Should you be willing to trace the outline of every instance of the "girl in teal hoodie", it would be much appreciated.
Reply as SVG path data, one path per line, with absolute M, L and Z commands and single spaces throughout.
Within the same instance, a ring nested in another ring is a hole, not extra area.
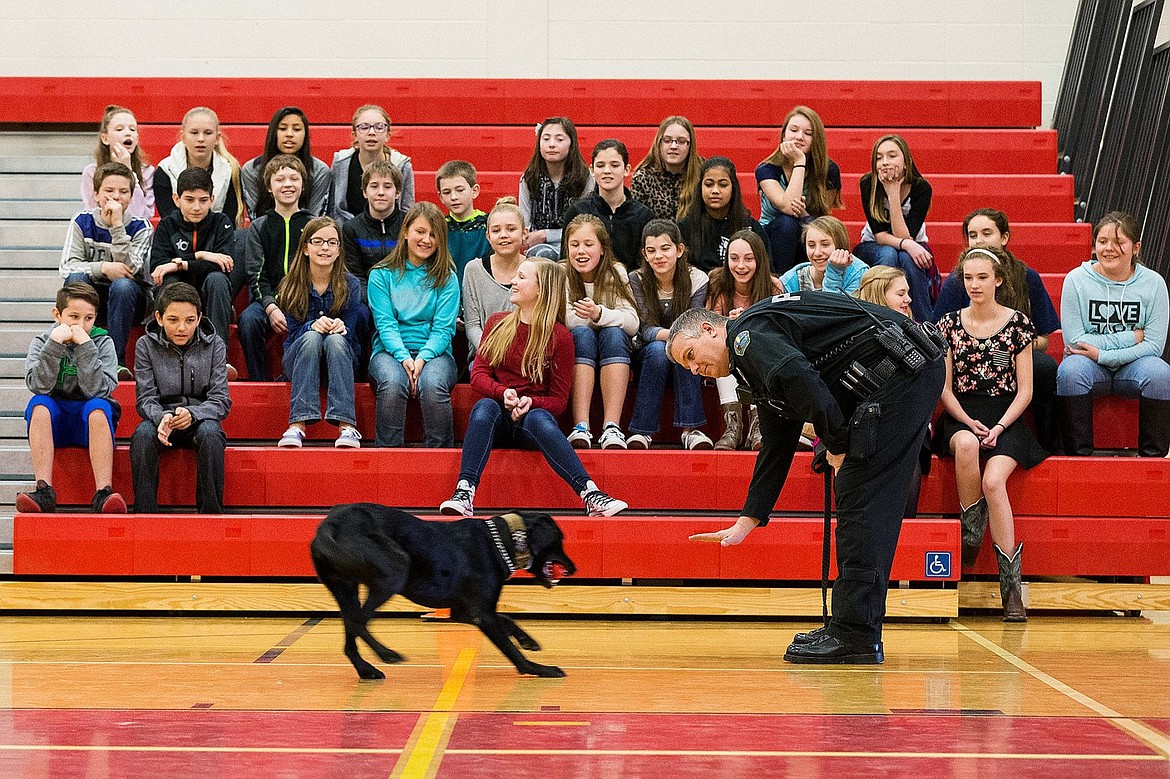
M 371 270 L 368 283 L 368 301 L 373 314 L 375 329 L 369 373 L 376 390 L 376 446 L 397 447 L 403 446 L 407 400 L 417 396 L 423 413 L 424 447 L 454 447 L 450 392 L 458 374 L 451 350 L 459 307 L 459 286 L 447 245 L 447 229 L 443 215 L 434 204 L 423 202 L 412 205 L 403 218 L 403 227 L 394 250 Z
M 1093 452 L 1092 397 L 1108 394 L 1139 398 L 1138 455 L 1149 457 L 1165 457 L 1170 446 L 1170 367 L 1161 356 L 1165 347 L 1170 313 L 1166 281 L 1157 273 L 1140 264 L 1140 228 L 1132 215 L 1111 211 L 1096 224 L 1094 231 L 1094 259 L 1067 273 L 1062 292 L 1061 319 L 1066 352 L 1057 374 L 1058 395 L 1063 405 L 1062 429 L 1066 454 L 1088 456 Z

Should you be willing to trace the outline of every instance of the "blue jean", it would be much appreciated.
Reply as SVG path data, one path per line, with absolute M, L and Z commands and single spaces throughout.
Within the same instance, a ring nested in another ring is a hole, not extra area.
M 1057 377 L 1057 394 L 1062 397 L 1090 395 L 1097 397 L 1111 394 L 1123 397 L 1143 397 L 1158 400 L 1170 400 L 1170 366 L 1160 357 L 1150 355 L 1141 357 L 1112 371 L 1084 355 L 1066 355 L 1058 366 Z
M 884 265 L 901 269 L 906 275 L 911 297 L 911 309 L 914 319 L 919 322 L 932 321 L 933 306 L 937 295 L 938 284 L 933 280 L 938 277 L 937 265 L 933 261 L 930 269 L 925 270 L 917 266 L 910 254 L 895 247 L 883 245 L 875 241 L 864 241 L 853 248 L 853 254 L 869 266 Z M 929 246 L 922 244 L 929 251 Z
M 568 442 L 551 413 L 544 409 L 533 408 L 518 421 L 513 421 L 501 402 L 491 398 L 481 398 L 471 412 L 463 445 L 459 478 L 477 486 L 493 447 L 497 445 L 514 444 L 522 448 L 539 450 L 556 473 L 578 493 L 585 489 L 589 477 L 575 450 Z
M 270 377 L 267 365 L 267 340 L 273 331 L 264 309 L 258 301 L 252 301 L 238 317 L 238 335 L 244 356 L 248 378 L 253 381 L 268 381 Z
M 402 363 L 386 352 L 378 352 L 371 358 L 369 372 L 376 394 L 376 445 L 382 447 L 403 447 L 407 404 L 410 394 L 410 382 Z M 418 396 L 421 406 L 425 446 L 429 448 L 454 448 L 453 422 L 450 393 L 457 379 L 457 367 L 450 353 L 436 356 L 425 363 L 418 381 Z
M 136 315 L 140 317 L 145 313 L 146 289 L 135 279 L 119 278 L 107 283 L 92 280 L 89 276 L 83 273 L 74 273 L 65 278 L 65 284 L 78 282 L 91 284 L 98 293 L 100 301 L 98 310 L 97 323 L 106 327 L 114 344 L 119 366 L 125 366 L 125 357 L 130 331 L 134 324 Z
M 802 249 L 801 238 L 803 227 L 812 217 L 801 219 L 782 213 L 770 221 L 763 228 L 768 240 L 768 247 L 771 260 L 772 273 L 779 276 L 801 262 L 805 261 L 805 253 Z
M 575 364 L 586 365 L 596 368 L 599 363 L 603 366 L 615 363 L 630 364 L 630 339 L 620 327 L 612 326 L 595 329 L 588 326 L 579 326 L 572 329 L 575 351 Z
M 325 420 L 333 424 L 345 423 L 356 426 L 354 387 L 354 367 L 355 357 L 349 344 L 344 336 L 337 334 L 324 335 L 310 329 L 286 349 L 283 361 L 284 372 L 291 382 L 289 423 L 299 422 L 310 423 L 320 420 L 320 386 L 323 373 L 327 386 Z
M 658 432 L 661 413 L 661 406 L 667 382 L 672 379 L 674 386 L 674 428 L 696 428 L 702 426 L 706 421 L 701 395 L 702 378 L 667 359 L 664 341 L 653 341 L 645 346 L 640 353 L 641 367 L 636 396 L 629 429 L 633 433 L 653 435 Z

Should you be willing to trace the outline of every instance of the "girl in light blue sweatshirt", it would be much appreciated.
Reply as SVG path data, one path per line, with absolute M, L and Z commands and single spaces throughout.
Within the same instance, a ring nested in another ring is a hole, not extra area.
M 1057 371 L 1057 391 L 1063 407 L 1062 429 L 1066 454 L 1087 456 L 1093 452 L 1092 397 L 1108 394 L 1139 398 L 1138 455 L 1163 458 L 1170 447 L 1170 367 L 1161 356 L 1165 347 L 1170 313 L 1166 281 L 1157 273 L 1140 264 L 1140 228 L 1132 215 L 1112 211 L 1097 223 L 1094 230 L 1095 258 L 1068 272 L 1062 290 L 1061 313 L 1065 355 Z
M 862 277 L 869 266 L 850 253 L 847 229 L 843 223 L 835 217 L 826 215 L 815 218 L 803 227 L 803 243 L 808 261 L 796 265 L 782 275 L 779 281 L 786 291 L 793 292 L 808 290 L 834 291 L 855 294 L 860 287 Z
M 459 284 L 447 246 L 447 228 L 442 212 L 433 204 L 421 201 L 410 208 L 404 217 L 396 248 L 370 271 L 368 285 L 368 301 L 373 314 L 375 329 L 369 373 L 376 390 L 376 446 L 403 447 L 407 400 L 416 396 L 421 403 L 425 447 L 454 447 L 450 392 L 458 374 L 451 350 L 459 307 Z

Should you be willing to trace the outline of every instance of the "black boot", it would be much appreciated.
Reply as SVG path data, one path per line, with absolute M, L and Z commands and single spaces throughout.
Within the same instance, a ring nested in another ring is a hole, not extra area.
M 1093 452 L 1093 404 L 1091 395 L 1060 396 L 1062 441 L 1065 455 L 1082 456 L 1091 456 Z
M 1059 453 L 1059 433 L 1056 422 L 1056 417 L 1054 405 L 1050 403 L 1033 402 L 1031 408 L 1036 430 L 1037 441 L 1043 449 L 1050 453 Z
M 1021 568 L 1022 543 L 1018 543 L 1014 552 L 1010 557 L 997 545 L 993 545 L 998 565 L 1002 605 L 1004 622 L 1027 622 L 1027 617 L 1022 597 Z
M 1170 449 L 1170 401 L 1143 397 L 1139 401 L 1138 452 L 1140 457 L 1165 457 Z
M 989 520 L 989 513 L 985 498 L 981 496 L 974 504 L 962 509 L 960 517 L 962 534 L 962 567 L 973 567 L 983 543 L 983 539 Z

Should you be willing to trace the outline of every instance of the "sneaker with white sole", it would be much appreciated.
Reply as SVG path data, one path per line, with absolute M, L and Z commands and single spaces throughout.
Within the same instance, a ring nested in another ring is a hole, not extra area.
M 626 439 L 627 449 L 649 449 L 652 444 L 652 436 L 639 433 L 635 433 Z
M 356 428 L 347 426 L 341 428 L 335 443 L 335 448 L 360 448 L 362 436 Z
M 302 447 L 305 431 L 294 426 L 290 426 L 284 433 L 278 442 L 277 446 L 281 448 L 288 448 L 293 447 L 298 448 Z
M 592 442 L 592 436 L 587 426 L 583 423 L 577 423 L 567 436 L 567 439 L 573 448 L 580 449 L 587 449 L 591 448 Z
M 628 508 L 628 503 L 611 497 L 599 489 L 593 481 L 589 481 L 585 489 L 580 494 L 587 512 L 591 516 L 612 516 Z
M 465 480 L 461 479 L 457 484 L 456 488 L 451 498 L 440 505 L 439 509 L 441 514 L 451 516 L 461 516 L 470 517 L 474 515 L 474 508 L 473 503 L 476 487 Z
M 713 443 L 712 439 L 700 430 L 695 429 L 684 432 L 681 437 L 681 441 L 684 448 L 688 450 L 708 450 L 713 448 Z
M 618 425 L 611 423 L 604 427 L 598 439 L 598 444 L 601 449 L 627 449 L 627 441 L 625 436 Z

